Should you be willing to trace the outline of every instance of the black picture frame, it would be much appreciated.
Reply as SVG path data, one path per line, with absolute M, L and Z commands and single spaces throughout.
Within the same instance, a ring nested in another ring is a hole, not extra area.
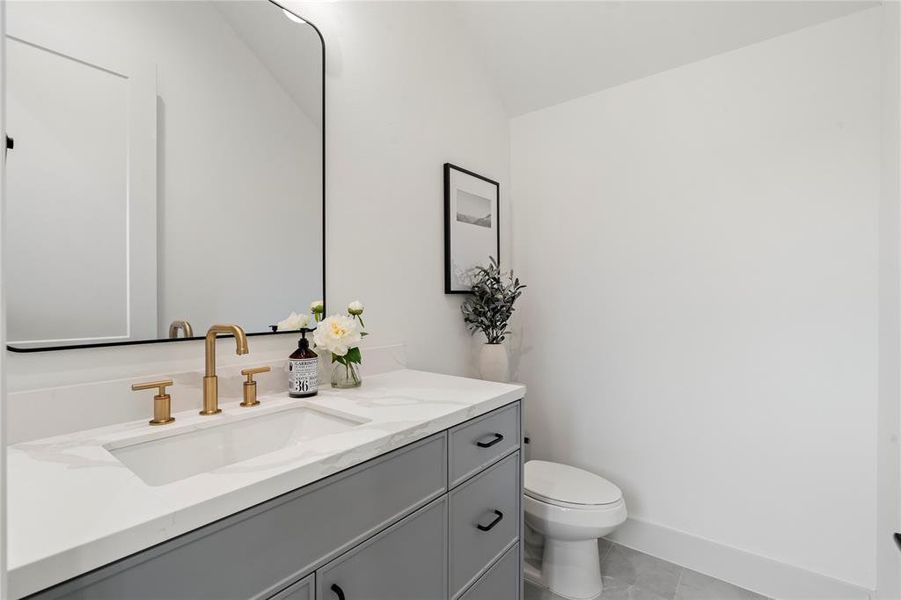
M 464 177 L 470 177 L 493 186 L 494 199 L 489 199 L 492 203 L 490 215 L 491 219 L 490 223 L 495 230 L 493 242 L 493 247 L 485 259 L 485 265 L 490 255 L 500 262 L 500 184 L 494 180 L 454 164 L 444 163 L 443 168 L 444 202 L 444 280 L 445 294 L 469 294 L 470 290 L 461 288 L 454 275 L 453 263 L 454 253 L 454 222 L 461 222 L 474 225 L 475 221 L 461 221 L 459 213 L 453 210 L 455 203 L 452 186 L 452 182 L 455 172 Z
M 322 221 L 321 226 L 322 242 L 321 246 L 322 254 L 322 291 L 321 300 L 326 307 L 326 201 L 326 109 L 326 43 L 323 35 L 316 25 L 303 16 L 304 21 L 310 26 L 319 38 L 321 49 L 321 106 L 322 124 L 321 139 L 322 161 L 321 169 L 322 185 Z M 205 336 L 195 336 L 186 338 L 160 338 L 107 342 L 75 344 L 34 347 L 19 347 L 7 344 L 6 349 L 11 352 L 18 353 L 29 353 L 109 347 L 172 343 L 178 343 L 195 340 L 202 340 Z M 250 332 L 246 336 L 269 336 L 298 335 L 297 329 L 292 331 Z M 300 18 L 294 11 L 284 7 L 276 0 L 268 0 L 269 3 Z M 7 148 L 13 147 L 7 142 Z

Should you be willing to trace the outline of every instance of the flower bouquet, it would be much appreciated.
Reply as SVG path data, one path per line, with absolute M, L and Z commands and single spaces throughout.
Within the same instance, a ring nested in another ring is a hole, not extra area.
M 328 351 L 331 356 L 331 361 L 334 365 L 331 378 L 331 386 L 337 388 L 350 388 L 359 387 L 362 381 L 359 370 L 362 360 L 361 352 L 358 346 L 363 336 L 367 335 L 362 318 L 364 307 L 360 301 L 353 301 L 347 307 L 347 314 L 335 314 L 323 319 L 319 322 L 314 334 L 314 342 L 317 349 L 322 348 Z M 321 313 L 313 309 L 318 321 Z

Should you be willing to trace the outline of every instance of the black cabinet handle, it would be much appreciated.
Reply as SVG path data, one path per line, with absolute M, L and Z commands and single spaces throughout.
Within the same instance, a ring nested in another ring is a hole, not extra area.
M 499 433 L 494 433 L 494 439 L 489 442 L 477 442 L 477 446 L 481 448 L 488 448 L 498 443 L 504 439 L 503 435 Z
M 345 595 L 341 587 L 336 584 L 331 584 L 330 590 L 337 596 L 338 600 L 346 600 Z
M 482 531 L 488 532 L 492 529 L 502 520 L 504 516 L 502 512 L 498 510 L 494 510 L 495 517 L 493 521 L 486 526 L 480 525 L 482 524 L 477 524 L 477 528 Z

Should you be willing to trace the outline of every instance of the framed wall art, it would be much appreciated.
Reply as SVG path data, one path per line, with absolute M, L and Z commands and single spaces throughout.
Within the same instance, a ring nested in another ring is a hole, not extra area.
M 488 265 L 490 256 L 499 260 L 500 235 L 499 220 L 499 185 L 496 181 L 449 163 L 444 163 L 445 238 L 445 294 L 470 293 L 472 273 L 476 267 Z

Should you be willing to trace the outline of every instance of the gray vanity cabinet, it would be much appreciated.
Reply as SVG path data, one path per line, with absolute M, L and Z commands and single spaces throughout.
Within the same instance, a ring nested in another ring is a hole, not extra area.
M 516 600 L 520 599 L 522 465 L 520 456 L 521 406 L 516 402 L 396 450 L 30 596 L 29 599 L 130 600 L 406 600 Z

